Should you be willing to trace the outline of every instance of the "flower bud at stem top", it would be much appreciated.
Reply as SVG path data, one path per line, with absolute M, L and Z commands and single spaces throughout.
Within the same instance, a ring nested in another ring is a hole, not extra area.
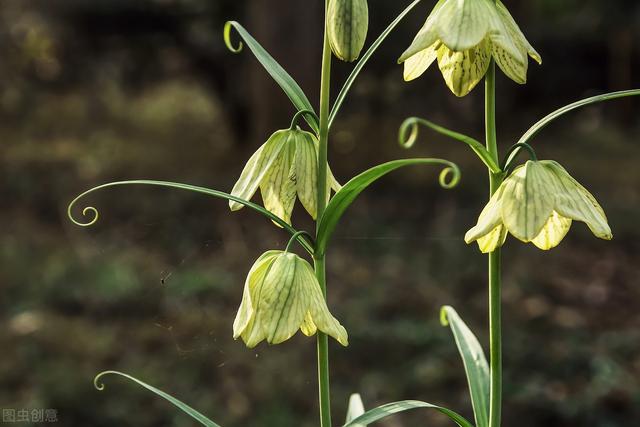
M 347 62 L 353 62 L 359 57 L 365 43 L 368 30 L 368 25 L 369 21 L 367 0 L 331 0 L 329 5 L 326 25 L 331 48 L 336 57 Z

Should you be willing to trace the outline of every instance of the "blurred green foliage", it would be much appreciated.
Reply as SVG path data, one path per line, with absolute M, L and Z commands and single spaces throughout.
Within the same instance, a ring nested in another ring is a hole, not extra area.
M 225 50 L 220 35 L 225 19 L 239 19 L 316 99 L 322 4 L 287 0 L 277 9 L 262 1 L 125 0 L 7 0 L 0 4 L 0 190 L 2 197 L 0 247 L 0 349 L 0 408 L 56 408 L 63 426 L 192 426 L 192 422 L 162 401 L 119 379 L 107 380 L 105 392 L 94 391 L 91 379 L 102 369 L 120 369 L 168 391 L 226 426 L 316 426 L 314 340 L 298 337 L 285 345 L 248 350 L 231 338 L 231 326 L 249 264 L 264 250 L 282 248 L 288 236 L 248 211 L 230 215 L 224 203 L 196 195 L 149 188 L 111 189 L 88 199 L 103 213 L 99 224 L 89 229 L 76 228 L 66 219 L 66 205 L 78 192 L 110 180 L 143 178 L 173 180 L 228 190 L 248 157 L 272 130 L 286 126 L 292 112 L 287 100 L 247 53 L 235 57 Z M 535 141 L 540 158 L 556 158 L 595 194 L 608 212 L 616 239 L 611 243 L 597 241 L 579 224 L 558 249 L 546 254 L 510 241 L 505 260 L 505 425 L 626 427 L 640 423 L 640 239 L 639 100 L 628 100 L 581 111 L 547 130 Z M 483 172 L 466 150 L 425 132 L 411 155 L 442 156 L 459 162 L 464 174 L 462 186 L 450 192 L 438 188 L 435 170 L 416 168 L 398 172 L 364 194 L 340 224 L 329 257 L 330 306 L 350 332 L 349 349 L 332 348 L 334 418 L 342 419 L 350 392 L 361 392 L 366 405 L 413 397 L 445 404 L 471 415 L 461 363 L 448 330 L 438 325 L 439 306 L 451 304 L 486 343 L 484 259 L 461 239 L 483 205 Z M 537 1 L 508 4 L 545 61 L 542 67 L 532 66 L 527 87 L 499 78 L 499 134 L 503 148 L 539 116 L 566 102 L 594 93 L 640 85 L 640 7 L 636 1 Z M 451 98 L 436 72 L 405 85 L 395 61 L 431 7 L 427 0 L 396 32 L 363 74 L 334 129 L 330 157 L 335 173 L 344 180 L 370 165 L 407 155 L 394 143 L 398 125 L 406 115 L 420 115 L 479 137 L 482 123 L 480 91 L 462 100 Z M 403 5 L 371 0 L 371 35 L 379 33 Z M 420 411 L 393 419 L 387 425 L 446 425 L 441 416 Z M 349 71 L 349 65 L 335 64 L 338 82 Z M 310 225 L 301 211 L 293 219 L 301 226 Z

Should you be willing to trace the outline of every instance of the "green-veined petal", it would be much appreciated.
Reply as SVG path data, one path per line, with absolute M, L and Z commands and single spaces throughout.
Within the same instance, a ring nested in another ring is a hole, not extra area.
M 535 246 L 542 250 L 549 250 L 555 247 L 559 244 L 569 231 L 572 223 L 572 220 L 561 215 L 554 211 L 539 234 L 531 241 Z
M 419 52 L 405 60 L 403 76 L 405 81 L 410 81 L 415 79 L 422 75 L 431 65 L 437 58 L 438 54 L 438 48 L 441 43 L 437 42 L 428 48 Z
M 258 309 L 263 316 L 262 328 L 270 344 L 279 344 L 289 339 L 298 331 L 307 311 L 308 302 L 301 291 L 304 286 L 300 281 L 298 257 L 294 254 L 288 253 L 279 256 L 275 261 L 271 270 L 265 279 Z
M 521 46 L 524 51 L 525 57 L 527 53 L 532 58 L 539 64 L 542 64 L 542 60 L 541 56 L 533 47 L 529 42 L 512 16 L 504 4 L 499 0 L 497 0 L 496 5 L 499 14 L 508 32 L 517 45 Z
M 490 52 L 490 47 L 488 41 L 482 41 L 476 46 L 468 50 L 456 52 L 449 49 L 443 45 L 438 49 L 438 64 L 445 81 L 447 85 L 454 94 L 459 97 L 467 95 L 483 78 L 489 66 L 491 57 Z
M 314 283 L 314 286 L 308 286 L 305 288 L 310 302 L 310 311 L 312 320 L 319 330 L 334 338 L 344 346 L 348 346 L 348 335 L 346 330 L 330 312 L 328 308 L 317 280 L 315 280 L 315 275 L 310 265 L 306 262 L 303 268 L 304 273 L 307 277 L 307 283 Z
M 254 153 L 245 166 L 239 179 L 234 186 L 230 194 L 246 200 L 250 200 L 276 160 L 280 155 L 285 144 L 287 135 L 284 131 L 277 131 Z M 241 209 L 243 205 L 234 201 L 229 202 L 230 209 L 234 211 Z
M 295 179 L 298 197 L 303 206 L 315 221 L 317 215 L 317 176 L 318 164 L 316 148 L 313 136 L 306 132 L 299 131 L 296 136 L 295 167 Z
M 273 262 L 274 258 L 281 252 L 277 251 L 269 251 L 262 255 L 254 264 L 248 274 L 245 283 L 242 300 L 241 304 L 233 324 L 234 339 L 237 339 L 246 329 L 249 324 L 254 313 L 255 308 L 253 305 L 251 297 L 251 290 L 262 283 Z
M 554 210 L 554 201 L 549 192 L 553 187 L 546 169 L 539 162 L 529 161 L 524 165 L 517 168 L 505 181 L 502 208 L 502 219 L 509 232 L 515 237 L 524 242 L 530 242 L 538 235 Z
M 438 41 L 438 35 L 434 26 L 436 17 L 438 11 L 446 0 L 439 0 L 425 22 L 423 26 L 415 37 L 408 49 L 402 54 L 397 63 L 402 63 L 414 55 L 428 48 Z
M 496 248 L 500 247 L 505 243 L 507 236 L 507 229 L 503 225 L 499 225 L 494 229 L 490 232 L 482 237 L 478 238 L 477 242 L 478 246 L 482 253 L 488 253 L 493 252 Z
M 287 223 L 291 224 L 291 215 L 295 204 L 296 194 L 296 189 L 294 165 L 295 151 L 295 134 L 288 133 L 285 145 L 260 184 L 262 197 L 265 208 L 276 215 Z
M 553 176 L 557 178 L 557 182 L 562 188 L 562 192 L 556 195 L 556 210 L 565 217 L 584 222 L 597 237 L 607 240 L 611 240 L 613 236 L 604 211 L 592 194 L 572 177 L 569 174 L 563 167 L 556 162 L 552 161 L 543 161 L 546 168 Z
M 504 192 L 504 185 L 501 185 L 491 198 L 480 214 L 477 224 L 466 233 L 465 238 L 465 243 L 471 243 L 489 234 L 493 233 L 502 222 L 502 217 L 501 213 L 502 207 L 502 199 Z M 484 246 L 489 243 L 487 242 L 481 246 Z M 497 233 L 500 235 L 501 231 Z
M 496 20 L 497 12 L 494 6 L 486 0 L 447 0 L 439 9 L 436 16 L 434 18 L 436 31 L 439 37 L 438 38 L 449 49 L 457 52 L 470 50 L 476 46 L 485 39 L 486 35 L 492 30 L 491 26 Z

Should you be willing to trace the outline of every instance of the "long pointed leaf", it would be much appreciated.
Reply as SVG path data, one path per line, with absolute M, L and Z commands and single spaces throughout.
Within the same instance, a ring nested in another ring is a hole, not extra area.
M 607 93 L 584 99 L 578 101 L 560 108 L 546 116 L 531 127 L 520 139 L 517 143 L 527 143 L 543 129 L 555 120 L 572 111 L 579 108 L 590 105 L 606 101 L 632 96 L 640 96 L 640 89 L 629 90 Z M 513 159 L 517 156 L 520 151 L 520 147 L 511 153 L 505 164 L 510 164 Z
M 412 400 L 404 400 L 383 405 L 369 411 L 346 424 L 342 427 L 355 427 L 362 424 L 370 424 L 395 414 L 409 410 L 423 408 L 428 408 L 437 410 L 447 416 L 452 420 L 460 427 L 474 427 L 471 423 L 459 414 L 449 409 L 425 402 Z
M 144 382 L 124 373 L 117 371 L 104 371 L 97 375 L 94 380 L 95 388 L 101 391 L 105 388 L 104 384 L 101 381 L 104 376 L 109 375 L 117 375 L 123 377 L 132 381 L 152 392 L 168 401 L 190 416 L 201 424 L 207 427 L 221 427 L 221 426 L 212 421 L 201 413 L 177 399 L 170 395 Z
M 231 38 L 231 29 L 234 28 L 253 53 L 256 58 L 275 81 L 284 91 L 298 111 L 305 110 L 314 111 L 313 107 L 303 91 L 297 83 L 271 55 L 256 41 L 242 25 L 235 21 L 229 21 L 225 24 L 224 31 L 224 39 L 227 46 L 233 53 L 238 53 L 242 51 L 243 45 L 241 41 L 237 47 L 234 47 Z M 319 125 L 312 115 L 306 114 L 303 116 L 317 135 L 319 129 Z
M 421 0 L 415 0 L 397 16 L 386 29 L 381 34 L 364 54 L 358 62 L 345 82 L 335 101 L 329 117 L 329 127 L 331 127 L 347 95 L 356 79 L 368 61 L 387 37 L 404 18 Z
M 487 427 L 489 423 L 489 400 L 490 386 L 489 367 L 482 348 L 478 340 L 452 307 L 448 306 L 444 306 L 441 311 L 441 321 L 444 326 L 450 326 L 454 336 L 456 344 L 463 362 L 467 378 L 477 427 Z
M 416 158 L 412 159 L 405 159 L 393 161 L 376 166 L 358 175 L 345 184 L 332 198 L 319 222 L 316 249 L 316 254 L 323 254 L 330 238 L 338 222 L 345 211 L 352 203 L 356 199 L 358 195 L 374 182 L 392 171 L 405 166 L 423 164 L 444 166 L 445 168 L 440 175 L 440 184 L 446 188 L 451 188 L 457 184 L 460 178 L 460 172 L 458 167 L 453 163 L 446 160 L 427 158 Z M 448 181 L 449 173 L 453 174 L 452 178 Z
M 148 180 L 131 180 L 127 181 L 120 181 L 108 183 L 92 188 L 82 193 L 71 201 L 67 209 L 68 216 L 71 221 L 78 226 L 87 227 L 96 223 L 99 217 L 99 213 L 95 207 L 86 207 L 82 210 L 82 214 L 86 217 L 90 212 L 93 216 L 92 220 L 85 222 L 80 222 L 73 217 L 72 210 L 76 203 L 85 196 L 98 190 L 110 187 L 128 185 L 146 185 L 166 187 L 196 192 L 222 199 L 235 201 L 261 214 L 279 225 L 293 235 L 298 234 L 297 238 L 300 243 L 309 253 L 313 254 L 313 248 L 311 244 L 298 233 L 298 231 L 276 215 L 256 204 L 220 191 L 202 187 L 172 182 Z

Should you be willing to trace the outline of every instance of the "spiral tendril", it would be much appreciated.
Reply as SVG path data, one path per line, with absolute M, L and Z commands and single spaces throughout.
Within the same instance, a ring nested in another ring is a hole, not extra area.
M 439 175 L 439 185 L 445 189 L 451 189 L 457 186 L 461 179 L 461 172 L 458 166 L 454 163 L 450 163 L 450 166 L 448 166 L 441 171 Z
M 419 133 L 419 119 L 416 117 L 410 117 L 403 122 L 399 130 L 399 137 L 398 141 L 400 146 L 406 149 L 410 148 L 414 145 L 417 140 Z
M 466 135 L 453 131 L 438 125 L 428 120 L 417 117 L 410 117 L 405 120 L 400 127 L 398 141 L 401 146 L 405 148 L 411 148 L 415 143 L 419 135 L 419 130 L 420 126 L 426 127 L 440 134 L 463 143 L 467 145 L 483 162 L 493 173 L 497 173 L 501 172 L 500 167 L 487 150 L 484 145 L 475 139 Z
M 234 53 L 238 53 L 242 52 L 244 45 L 241 39 L 238 43 L 236 48 L 233 43 L 232 38 L 233 21 L 227 21 L 225 24 L 223 34 L 224 41 L 226 46 L 230 51 Z
M 112 371 L 104 371 L 97 374 L 94 378 L 93 383 L 95 388 L 99 391 L 104 391 L 105 387 L 104 381 L 103 383 L 102 381 L 102 377 L 115 373 Z
M 186 184 L 165 181 L 143 180 L 131 180 L 129 181 L 120 181 L 107 183 L 90 189 L 84 192 L 71 201 L 67 209 L 68 216 L 71 221 L 78 226 L 87 227 L 96 223 L 99 217 L 98 210 L 91 206 L 83 208 L 82 215 L 87 216 L 90 212 L 95 216 L 88 222 L 81 222 L 74 218 L 72 212 L 74 207 L 80 199 L 98 190 L 110 187 L 128 185 L 146 185 L 164 187 L 189 191 L 208 195 L 216 198 L 234 201 L 243 205 L 263 215 L 277 224 L 293 235 L 298 231 L 275 214 L 267 210 L 261 206 L 251 202 L 224 192 L 203 187 Z M 310 254 L 313 254 L 313 247 L 305 240 L 301 238 L 300 243 Z
M 86 217 L 90 214 L 94 217 L 87 222 L 82 222 L 74 218 L 72 210 L 76 203 L 83 197 L 93 190 L 89 190 L 88 192 L 83 193 L 75 198 L 68 206 L 67 211 L 67 215 L 70 220 L 76 225 L 82 227 L 89 227 L 93 225 L 98 222 L 99 216 L 99 212 L 96 208 L 92 206 L 88 206 L 82 209 L 82 216 Z

